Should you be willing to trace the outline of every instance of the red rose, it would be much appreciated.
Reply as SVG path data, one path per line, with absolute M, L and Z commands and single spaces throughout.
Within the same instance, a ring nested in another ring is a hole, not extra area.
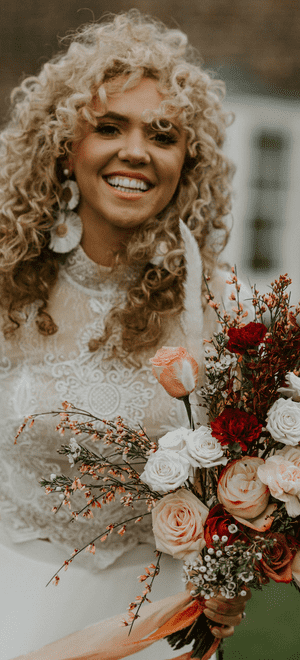
M 235 520 L 220 503 L 211 509 L 204 525 L 204 536 L 207 547 L 213 547 L 212 535 L 218 535 L 221 540 L 222 536 L 228 536 L 227 544 L 231 545 L 238 539 L 247 541 L 247 539 L 243 533 L 243 526 Z M 239 530 L 232 534 L 228 529 L 230 525 L 235 525 Z
M 269 532 L 264 534 L 264 537 L 270 539 L 274 538 L 276 541 L 272 548 L 265 548 L 263 552 L 263 558 L 260 560 L 259 565 L 260 572 L 265 576 L 277 582 L 283 582 L 287 583 L 292 581 L 292 562 L 296 553 L 296 546 L 294 543 L 290 548 L 285 537 L 283 534 L 275 532 L 276 533 Z
M 221 445 L 227 445 L 231 443 L 239 443 L 243 451 L 247 451 L 249 443 L 250 443 L 259 438 L 262 428 L 262 424 L 259 423 L 255 415 L 247 413 L 236 408 L 230 408 L 228 407 L 211 423 L 212 435 L 219 440 Z
M 247 350 L 252 348 L 260 344 L 263 340 L 267 331 L 267 329 L 265 325 L 261 323 L 250 322 L 241 328 L 229 328 L 228 332 L 229 340 L 226 347 L 230 352 L 237 353 L 243 355 Z

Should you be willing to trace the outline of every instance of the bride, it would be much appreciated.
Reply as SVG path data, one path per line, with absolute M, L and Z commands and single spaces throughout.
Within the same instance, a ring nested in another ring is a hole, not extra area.
M 153 439 L 186 422 L 182 404 L 167 395 L 152 375 L 149 359 L 161 345 L 189 347 L 198 331 L 196 320 L 203 314 L 203 337 L 209 338 L 217 327 L 214 313 L 199 289 L 194 291 L 193 306 L 185 304 L 184 291 L 187 257 L 179 228 L 180 216 L 198 243 L 205 273 L 211 277 L 211 287 L 217 299 L 227 299 L 226 275 L 217 265 L 218 253 L 228 237 L 224 218 L 229 213 L 232 167 L 222 151 L 227 119 L 221 105 L 222 85 L 202 70 L 189 47 L 185 36 L 133 11 L 84 27 L 72 36 L 69 48 L 44 65 L 38 76 L 28 78 L 14 91 L 11 121 L 1 133 L 1 297 L 2 323 L 1 360 L 1 527 L 0 564 L 2 603 L 1 659 L 60 660 L 86 658 L 113 660 L 124 657 L 158 660 L 173 656 L 166 641 L 149 646 L 137 641 L 156 628 L 191 598 L 182 588 L 180 562 L 166 556 L 153 593 L 153 604 L 145 606 L 130 638 L 120 624 L 129 603 L 140 592 L 136 578 L 153 559 L 154 544 L 149 521 L 128 527 L 125 536 L 113 535 L 97 547 L 95 556 L 86 555 L 73 563 L 57 588 L 44 586 L 70 553 L 121 515 L 118 502 L 103 508 L 94 519 L 69 524 L 69 511 L 62 506 L 54 516 L 50 508 L 62 502 L 46 496 L 38 481 L 55 473 L 73 474 L 72 468 L 58 452 L 62 440 L 52 416 L 41 417 L 14 442 L 14 437 L 26 414 L 58 409 L 65 400 L 108 420 L 120 415 L 134 425 L 142 424 Z M 246 599 L 239 598 L 226 604 L 221 597 L 209 600 L 205 612 L 212 621 L 212 633 L 220 637 L 230 636 L 241 619 Z

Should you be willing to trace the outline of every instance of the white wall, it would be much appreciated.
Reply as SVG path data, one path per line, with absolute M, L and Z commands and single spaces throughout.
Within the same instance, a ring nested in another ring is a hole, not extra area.
M 291 289 L 294 302 L 300 300 L 300 143 L 300 109 L 298 103 L 255 96 L 229 96 L 224 106 L 235 113 L 235 121 L 228 131 L 226 151 L 237 167 L 234 183 L 233 228 L 230 241 L 224 253 L 225 257 L 230 264 L 236 264 L 240 275 L 245 281 L 256 282 L 261 293 L 266 291 L 269 283 L 281 273 L 287 272 L 293 281 Z M 254 153 L 253 138 L 258 129 L 282 131 L 289 136 L 289 148 L 286 155 L 284 174 L 287 184 L 283 197 L 283 203 L 280 211 L 281 227 L 277 229 L 279 242 L 280 262 L 276 268 L 265 272 L 252 270 L 246 263 L 247 252 L 251 238 L 248 222 L 250 218 L 253 200 L 250 182 L 254 174 Z

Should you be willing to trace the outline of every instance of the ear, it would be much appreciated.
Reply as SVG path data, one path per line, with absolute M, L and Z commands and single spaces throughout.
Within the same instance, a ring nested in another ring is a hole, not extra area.
M 63 159 L 62 163 L 62 167 L 64 175 L 68 178 L 72 175 L 73 171 L 73 162 L 71 157 L 70 156 L 67 158 Z

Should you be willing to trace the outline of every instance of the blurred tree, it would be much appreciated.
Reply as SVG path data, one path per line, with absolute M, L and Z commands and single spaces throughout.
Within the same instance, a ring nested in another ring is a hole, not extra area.
M 57 37 L 62 37 L 69 29 L 75 29 L 81 24 L 101 17 L 104 13 L 111 12 L 117 13 L 135 7 L 164 21 L 171 27 L 178 26 L 188 33 L 192 43 L 199 49 L 206 65 L 218 67 L 223 64 L 228 67 L 237 66 L 247 75 L 256 77 L 264 84 L 265 92 L 297 97 L 300 93 L 300 3 L 294 0 L 230 0 L 189 0 L 184 9 L 181 0 L 168 0 L 164 2 L 157 0 L 80 0 L 54 0 L 50 3 L 46 0 L 11 0 L 0 7 L 0 58 L 1 76 L 0 115 L 5 114 L 10 90 L 16 85 L 21 76 L 35 73 L 40 67 L 58 48 Z

